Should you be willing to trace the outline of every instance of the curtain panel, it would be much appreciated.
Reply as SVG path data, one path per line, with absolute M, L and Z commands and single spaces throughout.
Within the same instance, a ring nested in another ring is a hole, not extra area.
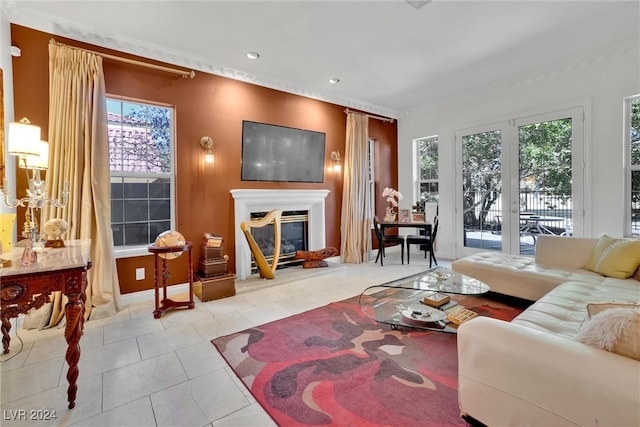
M 370 213 L 371 200 L 369 194 L 368 133 L 368 115 L 348 111 L 347 116 L 343 188 L 341 219 L 341 260 L 345 263 L 363 263 L 368 261 L 371 248 L 371 227 L 372 219 Z
M 69 204 L 63 209 L 48 205 L 42 211 L 42 223 L 51 218 L 62 218 L 69 223 L 66 239 L 92 239 L 90 257 L 92 266 L 88 273 L 88 281 L 85 306 L 85 317 L 100 318 L 114 314 L 118 309 L 120 293 L 115 259 L 113 255 L 113 241 L 111 227 L 110 179 L 105 84 L 101 57 L 93 53 L 57 43 L 52 40 L 49 45 L 49 136 L 50 156 L 46 182 L 49 194 L 60 194 L 65 182 L 69 183 Z M 64 302 L 61 295 L 55 295 L 49 326 L 59 323 L 64 315 Z

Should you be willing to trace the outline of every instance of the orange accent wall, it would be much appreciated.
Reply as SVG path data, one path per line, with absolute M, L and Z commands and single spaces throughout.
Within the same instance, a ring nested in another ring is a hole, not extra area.
M 194 79 L 184 79 L 176 75 L 105 59 L 103 64 L 107 94 L 173 105 L 176 112 L 176 181 L 177 230 L 194 243 L 194 270 L 199 256 L 199 242 L 204 231 L 224 235 L 224 252 L 229 255 L 229 267 L 232 272 L 235 268 L 233 200 L 229 190 L 239 188 L 296 189 L 329 189 L 330 193 L 326 200 L 326 244 L 340 249 L 340 216 L 343 180 L 328 170 L 331 165 L 328 154 L 336 149 L 344 156 L 346 122 L 345 107 L 197 71 Z M 322 132 L 326 133 L 325 180 L 320 184 L 306 183 L 246 182 L 240 180 L 242 120 L 248 120 Z M 21 48 L 22 57 L 13 58 L 14 102 L 16 120 L 26 115 L 34 124 L 41 126 L 43 139 L 47 139 L 48 125 L 48 43 L 51 38 L 66 44 L 165 65 L 170 65 L 132 56 L 12 24 L 11 29 L 11 44 Z M 376 140 L 376 195 L 386 186 L 397 188 L 397 122 L 392 123 L 370 120 L 369 136 Z M 153 256 L 118 259 L 117 263 L 121 294 L 153 288 Z M 200 138 L 207 134 L 214 139 L 215 166 L 213 172 L 204 170 L 201 160 L 203 152 L 199 144 Z M 186 256 L 173 262 L 171 284 L 186 282 Z M 146 267 L 146 280 L 135 281 L 135 268 Z M 18 195 L 25 192 L 26 180 L 17 176 Z M 18 235 L 24 221 L 24 209 L 18 211 Z M 379 203 L 377 215 L 384 215 L 384 205 Z

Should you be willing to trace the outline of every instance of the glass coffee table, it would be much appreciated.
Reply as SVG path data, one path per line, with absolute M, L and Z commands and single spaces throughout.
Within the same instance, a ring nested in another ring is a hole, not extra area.
M 482 295 L 490 290 L 488 285 L 476 279 L 452 271 L 442 267 L 432 269 L 386 283 L 369 287 L 364 290 L 359 297 L 359 305 L 364 314 L 380 323 L 389 325 L 394 329 L 403 327 L 452 333 L 456 333 L 458 325 L 447 319 L 447 314 L 459 310 L 458 303 L 450 296 L 455 295 Z M 425 297 L 429 302 L 425 303 Z

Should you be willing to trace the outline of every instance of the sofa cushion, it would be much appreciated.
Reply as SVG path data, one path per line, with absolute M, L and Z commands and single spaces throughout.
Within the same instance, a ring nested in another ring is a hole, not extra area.
M 588 304 L 588 312 L 595 314 L 584 322 L 579 332 L 574 339 L 585 344 L 638 360 L 640 360 L 640 305 L 626 304 L 602 303 L 604 304 Z
M 640 240 L 619 239 L 603 234 L 596 245 L 590 258 L 583 267 L 589 270 L 596 272 L 608 277 L 623 278 L 631 277 L 640 264 Z

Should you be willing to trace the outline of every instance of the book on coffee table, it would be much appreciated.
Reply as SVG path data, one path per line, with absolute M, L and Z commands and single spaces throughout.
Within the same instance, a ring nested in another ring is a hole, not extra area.
M 436 308 L 441 306 L 449 302 L 450 302 L 450 296 L 448 295 L 437 292 L 432 293 L 427 295 L 423 298 L 423 302 L 428 305 Z

